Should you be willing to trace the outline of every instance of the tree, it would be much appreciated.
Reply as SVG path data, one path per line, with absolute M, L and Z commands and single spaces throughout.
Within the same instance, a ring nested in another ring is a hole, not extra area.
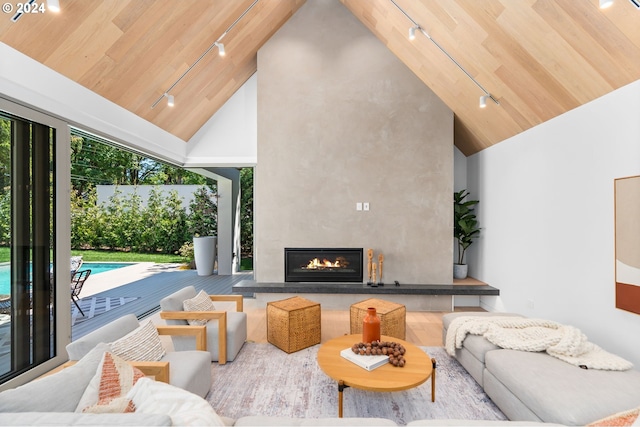
M 217 195 L 214 190 L 205 186 L 201 186 L 194 194 L 194 198 L 190 204 L 190 211 L 187 220 L 188 229 L 192 236 L 215 236 L 217 233 L 217 206 L 214 200 Z
M 11 176 L 11 124 L 9 120 L 0 118 L 0 194 L 3 194 L 9 191 Z
M 241 199 L 241 210 L 240 214 L 241 226 L 241 248 L 242 254 L 248 256 L 252 255 L 253 247 L 253 168 L 243 168 L 240 173 Z

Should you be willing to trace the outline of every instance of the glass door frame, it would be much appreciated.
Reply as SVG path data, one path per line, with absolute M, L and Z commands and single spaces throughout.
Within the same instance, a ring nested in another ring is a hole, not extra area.
M 70 127 L 65 121 L 24 106 L 4 98 L 0 94 L 0 110 L 14 116 L 30 121 L 45 125 L 55 129 L 54 153 L 55 169 L 55 202 L 53 215 L 54 233 L 54 245 L 55 302 L 54 318 L 55 336 L 55 353 L 52 358 L 7 381 L 0 385 L 0 391 L 20 385 L 32 380 L 67 361 L 68 357 L 65 348 L 71 340 L 71 304 L 69 287 L 70 232 Z

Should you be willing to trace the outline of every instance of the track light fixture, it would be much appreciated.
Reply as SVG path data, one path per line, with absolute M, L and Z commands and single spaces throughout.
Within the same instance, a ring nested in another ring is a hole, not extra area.
M 155 108 L 162 99 L 166 96 L 168 99 L 168 105 L 173 107 L 173 96 L 168 94 L 203 58 L 215 47 L 217 47 L 219 52 L 219 56 L 225 56 L 226 53 L 224 45 L 221 41 L 250 10 L 257 4 L 259 0 L 256 0 L 231 24 L 224 33 L 203 52 L 200 56 L 177 80 L 152 104 L 151 109 Z
M 47 9 L 53 12 L 60 12 L 60 7 L 59 0 L 47 0 Z
M 393 0 L 390 0 L 393 5 L 401 12 L 402 12 L 409 21 L 411 21 L 412 25 L 409 30 L 409 39 L 414 40 L 416 29 L 428 39 L 444 54 L 474 83 L 481 89 L 484 94 L 480 98 L 480 108 L 486 108 L 486 99 L 490 99 L 497 105 L 499 105 L 499 101 L 495 98 L 465 69 L 438 43 L 410 16 Z
M 411 26 L 409 30 L 409 40 L 413 40 L 415 39 L 415 35 L 416 29 L 419 29 L 419 27 L 415 26 Z
M 218 48 L 219 52 L 219 56 L 225 56 L 225 51 L 224 44 L 222 43 L 218 43 L 216 42 L 215 44 Z
M 599 6 L 602 10 L 603 9 L 607 8 L 613 5 L 614 0 L 599 0 Z

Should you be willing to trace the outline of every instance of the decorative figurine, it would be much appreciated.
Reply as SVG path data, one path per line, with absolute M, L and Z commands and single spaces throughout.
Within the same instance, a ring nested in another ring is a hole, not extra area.
M 367 285 L 371 285 L 373 283 L 371 279 L 372 277 L 372 265 L 373 253 L 373 249 L 369 249 L 367 250 L 368 264 L 367 262 L 368 278 Z
M 384 256 L 383 254 L 379 254 L 378 256 L 379 272 L 379 279 L 378 286 L 384 286 L 383 277 L 383 268 Z
M 372 283 L 376 284 L 376 271 L 377 267 L 376 263 L 373 263 L 372 266 Z

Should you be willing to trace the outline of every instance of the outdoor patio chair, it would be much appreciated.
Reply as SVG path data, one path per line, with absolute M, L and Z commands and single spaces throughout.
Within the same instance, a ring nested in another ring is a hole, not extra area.
M 83 263 L 83 261 L 82 256 L 72 256 L 70 259 L 70 271 L 71 277 L 80 269 Z
M 216 361 L 220 364 L 224 364 L 228 361 L 233 361 L 247 339 L 247 315 L 243 311 L 243 300 L 241 295 L 208 295 L 215 307 L 215 311 L 184 311 L 183 301 L 194 298 L 197 294 L 194 286 L 188 286 L 160 300 L 160 317 L 166 320 L 167 325 L 187 325 L 189 320 L 197 319 L 206 321 L 207 341 L 207 348 L 211 355 L 211 360 Z M 194 346 L 187 337 L 171 336 L 175 350 L 186 350 Z
M 71 298 L 74 303 L 84 318 L 85 315 L 80 307 L 78 303 L 79 299 L 79 295 L 83 287 L 84 283 L 91 273 L 91 269 L 85 269 L 87 270 L 77 271 L 72 275 L 71 284 Z
M 10 314 L 11 310 L 11 296 L 6 294 L 2 294 L 1 296 L 0 294 L 0 314 Z

